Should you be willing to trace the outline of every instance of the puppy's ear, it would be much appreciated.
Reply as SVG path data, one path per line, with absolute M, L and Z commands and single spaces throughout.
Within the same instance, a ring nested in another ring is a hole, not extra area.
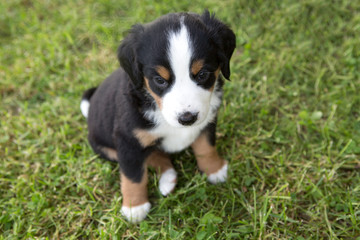
M 144 29 L 142 25 L 134 25 L 128 34 L 122 42 L 118 49 L 118 59 L 122 67 L 125 71 L 130 77 L 134 85 L 138 89 L 143 86 L 143 76 L 141 64 L 139 63 L 137 55 L 137 50 L 140 37 Z
M 211 15 L 208 10 L 205 10 L 201 17 L 203 23 L 207 26 L 211 39 L 214 41 L 218 48 L 218 56 L 221 62 L 221 70 L 224 77 L 229 80 L 230 76 L 230 59 L 234 51 L 236 44 L 236 37 L 232 30 L 222 22 L 215 18 L 215 15 Z

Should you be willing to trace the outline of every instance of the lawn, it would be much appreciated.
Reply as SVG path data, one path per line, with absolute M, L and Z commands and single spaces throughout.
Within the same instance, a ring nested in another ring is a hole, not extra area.
M 341 1 L 315 0 L 294 1 L 196 0 L 191 2 L 180 0 L 157 1 L 151 0 L 84 0 L 78 1 L 15 0 L 0 2 L 0 239 L 205 239 L 360 239 L 360 1 L 345 0 Z M 120 214 L 121 200 L 118 166 L 97 157 L 88 144 L 86 120 L 80 114 L 79 103 L 83 91 L 98 84 L 117 67 L 116 50 L 127 29 L 135 23 L 150 21 L 168 12 L 181 11 L 202 12 L 206 7 L 233 29 L 237 37 L 237 46 L 231 62 L 231 82 L 226 82 L 223 102 L 219 115 L 217 133 L 217 149 L 230 163 L 229 179 L 225 184 L 212 185 L 200 174 L 191 150 L 171 156 L 179 175 L 177 188 L 171 196 L 163 198 L 157 187 L 158 181 L 154 172 L 150 172 L 149 194 L 153 207 L 146 220 L 137 225 L 126 222 Z

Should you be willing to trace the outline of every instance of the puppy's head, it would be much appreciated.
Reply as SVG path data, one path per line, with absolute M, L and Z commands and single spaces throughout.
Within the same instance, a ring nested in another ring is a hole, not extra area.
M 145 88 L 154 100 L 163 117 L 171 126 L 180 127 L 200 124 L 209 116 L 211 107 L 215 104 L 219 104 L 214 97 L 214 93 L 219 85 L 219 79 L 220 71 L 227 80 L 230 76 L 229 62 L 235 47 L 235 35 L 227 26 L 205 11 L 203 15 L 190 14 L 186 13 L 169 14 L 147 25 L 135 25 L 119 47 L 118 56 L 120 63 L 130 77 L 133 84 L 138 89 Z

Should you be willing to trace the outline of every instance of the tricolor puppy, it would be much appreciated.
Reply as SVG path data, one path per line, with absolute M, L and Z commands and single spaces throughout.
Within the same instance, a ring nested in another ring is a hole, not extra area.
M 180 13 L 168 14 L 146 25 L 135 25 L 121 44 L 118 50 L 118 58 L 122 67 L 111 74 L 99 87 L 87 90 L 84 94 L 81 104 L 82 113 L 88 118 L 89 141 L 94 151 L 102 157 L 120 163 L 121 179 L 121 189 L 123 196 L 122 213 L 129 221 L 138 222 L 145 218 L 150 209 L 147 191 L 147 170 L 149 166 L 155 168 L 160 177 L 159 184 L 160 192 L 164 195 L 171 193 L 176 185 L 177 174 L 167 154 L 181 151 L 191 146 L 196 157 L 199 169 L 206 174 L 211 183 L 225 182 L 227 175 L 227 162 L 218 156 L 215 146 L 215 136 L 217 112 L 221 102 L 223 81 L 222 76 L 229 80 L 230 75 L 229 62 L 235 47 L 235 35 L 227 26 L 206 11 L 201 15 L 190 13 Z

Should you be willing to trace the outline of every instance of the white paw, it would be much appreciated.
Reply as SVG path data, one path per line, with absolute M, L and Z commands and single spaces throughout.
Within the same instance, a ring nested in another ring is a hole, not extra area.
M 147 202 L 143 204 L 135 207 L 128 207 L 124 206 L 121 208 L 121 212 L 123 216 L 125 216 L 127 220 L 133 223 L 139 222 L 143 220 L 147 215 L 150 210 L 151 206 L 152 205 L 148 202 Z
M 224 166 L 216 172 L 208 176 L 208 181 L 213 184 L 222 183 L 220 182 L 225 182 L 227 178 L 228 164 L 229 163 L 225 162 Z
M 163 196 L 166 196 L 172 192 L 176 184 L 177 175 L 176 171 L 172 168 L 167 170 L 161 175 L 159 182 L 159 187 L 160 191 Z

